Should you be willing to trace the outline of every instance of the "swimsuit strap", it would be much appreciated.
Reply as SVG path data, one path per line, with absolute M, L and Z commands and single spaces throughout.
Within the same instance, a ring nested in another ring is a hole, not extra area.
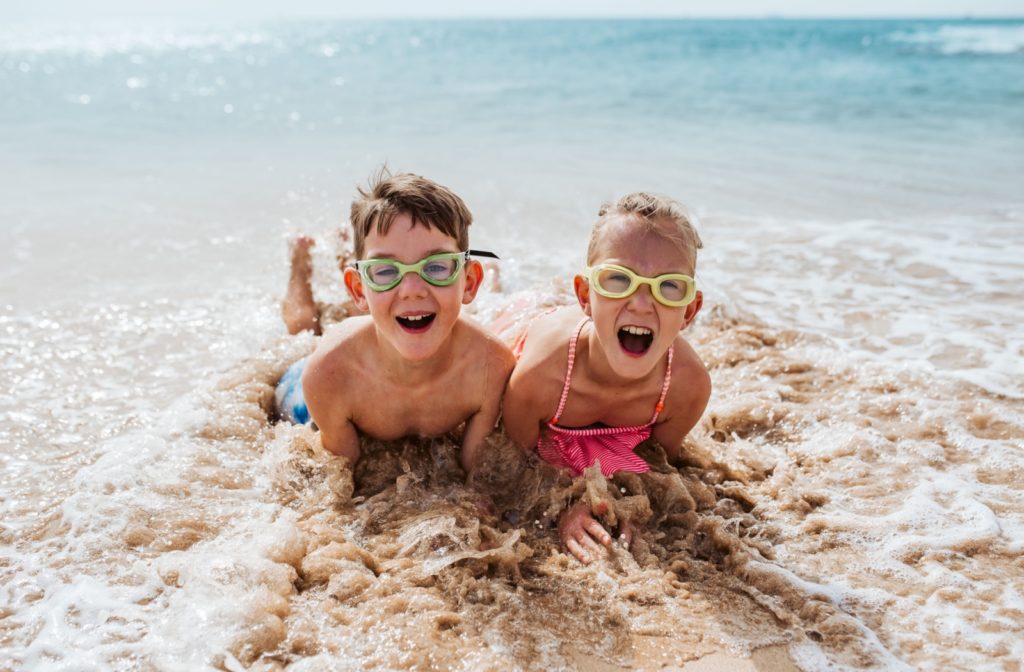
M 653 425 L 656 421 L 660 413 L 664 407 L 664 403 L 671 380 L 671 376 L 673 357 L 674 346 L 670 346 L 668 353 L 667 367 L 662 389 L 660 397 L 656 405 L 653 416 L 648 424 Z
M 591 318 L 585 316 L 578 324 L 570 340 L 565 378 L 558 407 L 555 414 L 547 423 L 552 426 L 556 425 L 562 414 L 566 403 L 571 385 L 571 380 L 574 364 L 577 342 L 583 328 Z M 666 371 L 660 396 L 651 419 L 646 426 L 654 425 L 664 407 L 664 403 L 670 384 L 674 350 L 674 346 L 669 346 Z
M 555 414 L 548 424 L 552 425 L 556 424 L 564 409 L 569 392 L 575 356 L 577 342 L 583 328 L 589 320 L 589 317 L 584 317 L 578 324 L 570 340 L 568 353 L 567 366 L 563 388 L 558 406 Z

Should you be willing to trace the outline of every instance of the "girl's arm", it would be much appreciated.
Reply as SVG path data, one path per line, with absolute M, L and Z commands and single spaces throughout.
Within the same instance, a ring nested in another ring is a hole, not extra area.
M 687 346 L 686 356 L 678 358 L 681 365 L 674 368 L 669 396 L 665 404 L 664 420 L 657 423 L 653 431 L 654 437 L 665 450 L 670 463 L 677 463 L 681 457 L 682 443 L 686 436 L 698 422 L 706 407 L 711 393 L 711 382 L 708 372 L 694 351 Z
M 535 367 L 524 366 L 521 362 L 512 372 L 502 404 L 502 421 L 506 433 L 511 440 L 523 449 L 531 450 L 537 445 L 540 434 L 541 423 L 545 420 L 547 411 L 541 407 L 544 395 L 537 393 L 536 386 L 544 380 Z

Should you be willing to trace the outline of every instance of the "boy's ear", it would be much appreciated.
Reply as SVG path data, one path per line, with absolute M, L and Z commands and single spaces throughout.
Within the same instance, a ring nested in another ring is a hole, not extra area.
M 684 321 L 680 329 L 681 332 L 686 329 L 693 321 L 702 307 L 703 303 L 703 294 L 699 289 L 696 293 L 693 301 L 685 307 L 684 317 Z
M 468 304 L 473 301 L 483 282 L 484 272 L 482 264 L 476 260 L 469 260 L 466 265 L 464 271 L 466 279 L 462 299 L 462 304 Z
M 574 291 L 579 304 L 587 316 L 591 316 L 590 293 L 589 281 L 581 275 L 577 274 L 574 278 Z
M 349 267 L 344 269 L 343 276 L 345 286 L 348 293 L 358 308 L 364 312 L 368 312 L 368 303 L 366 299 L 365 292 L 361 276 L 355 268 Z

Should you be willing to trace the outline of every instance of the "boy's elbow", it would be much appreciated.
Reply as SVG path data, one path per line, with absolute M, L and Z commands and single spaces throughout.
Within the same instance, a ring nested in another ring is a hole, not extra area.
M 478 451 L 479 446 L 475 445 L 471 446 L 467 445 L 463 445 L 459 455 L 459 459 L 460 465 L 467 477 L 471 477 L 476 471 L 479 460 Z
M 350 466 L 354 466 L 360 457 L 360 450 L 358 442 L 346 441 L 334 441 L 325 436 L 321 430 L 321 442 L 325 450 L 335 456 L 345 458 L 348 462 Z

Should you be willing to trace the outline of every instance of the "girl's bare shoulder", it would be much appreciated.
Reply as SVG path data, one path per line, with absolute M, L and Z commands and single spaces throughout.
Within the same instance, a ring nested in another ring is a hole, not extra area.
M 711 383 L 710 376 L 704 363 L 697 352 L 680 334 L 675 340 L 673 346 L 672 384 L 668 393 L 675 398 L 682 396 L 702 398 L 706 401 L 711 389 Z
M 542 361 L 554 357 L 564 356 L 567 352 L 568 344 L 575 329 L 584 316 L 577 306 L 568 306 L 542 315 L 531 322 L 527 332 L 521 361 Z

